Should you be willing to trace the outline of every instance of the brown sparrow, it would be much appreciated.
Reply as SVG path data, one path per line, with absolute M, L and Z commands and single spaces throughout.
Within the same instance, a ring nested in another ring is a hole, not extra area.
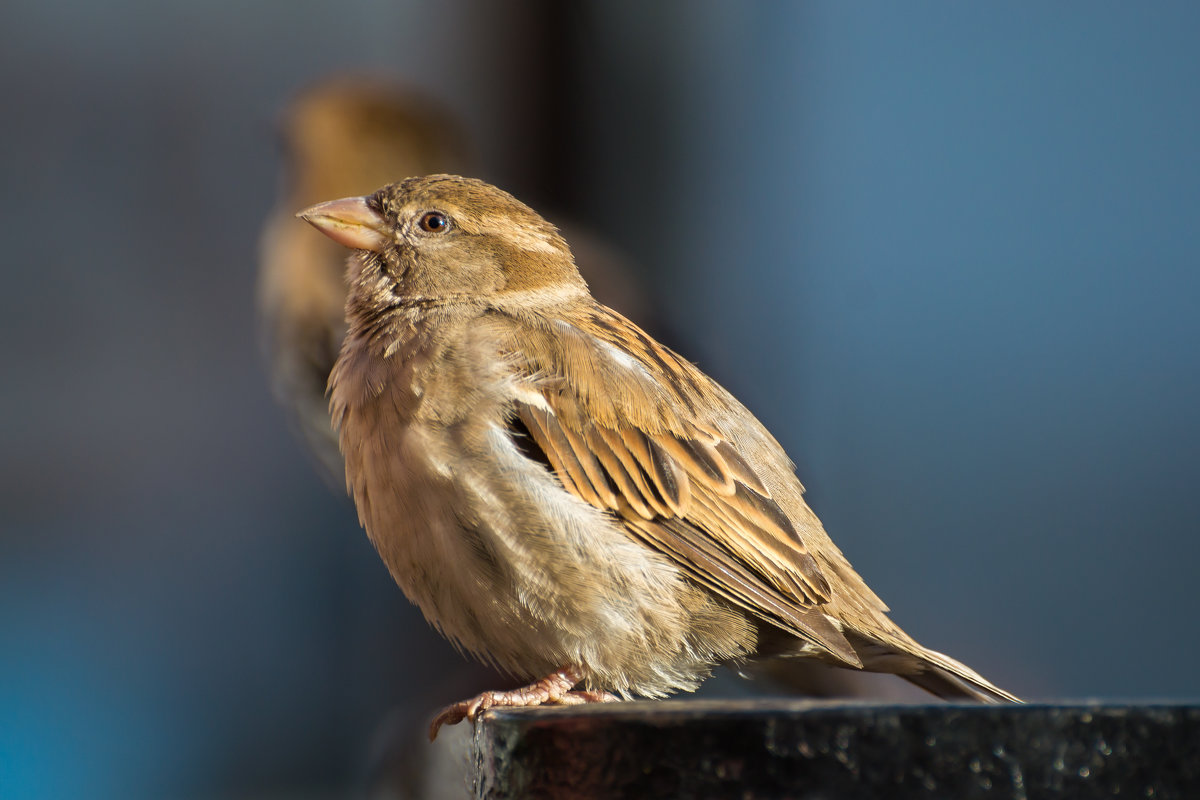
M 511 692 L 488 692 L 443 710 L 430 732 L 492 706 L 587 702 L 694 690 L 717 664 L 784 656 L 810 657 L 848 668 L 893 673 L 941 697 L 1020 702 L 971 669 L 912 640 L 886 616 L 887 608 L 859 577 L 808 507 L 788 456 L 760 422 L 723 388 L 626 319 L 593 299 L 557 229 L 512 196 L 479 180 L 437 175 L 406 179 L 371 194 L 318 204 L 298 215 L 358 254 L 349 263 L 348 333 L 330 379 L 331 414 L 339 430 L 348 484 L 362 524 L 402 590 L 455 646 L 533 683 Z

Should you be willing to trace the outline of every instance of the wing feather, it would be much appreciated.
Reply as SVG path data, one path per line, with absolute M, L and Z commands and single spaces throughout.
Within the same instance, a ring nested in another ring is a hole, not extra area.
M 862 664 L 851 646 L 819 607 L 832 598 L 830 584 L 789 518 L 739 448 L 738 442 L 718 432 L 712 421 L 697 416 L 704 403 L 684 392 L 716 391 L 706 377 L 620 317 L 605 310 L 604 325 L 572 329 L 577 340 L 562 342 L 563 329 L 543 333 L 547 342 L 527 332 L 515 362 L 540 398 L 516 397 L 513 409 L 567 490 L 593 506 L 614 514 L 633 536 L 675 561 L 692 580 L 765 620 L 817 644 L 850 665 Z M 623 390 L 603 392 L 596 384 L 606 382 Z M 675 386 L 675 398 L 660 389 Z M 593 358 L 577 358 L 580 352 L 592 352 Z M 599 339 L 588 350 L 587 338 Z
M 608 506 L 600 497 L 578 458 L 562 427 L 556 423 L 550 424 L 548 412 L 532 406 L 524 406 L 520 418 L 537 445 L 545 453 L 555 472 L 568 490 L 592 505 L 603 508 Z

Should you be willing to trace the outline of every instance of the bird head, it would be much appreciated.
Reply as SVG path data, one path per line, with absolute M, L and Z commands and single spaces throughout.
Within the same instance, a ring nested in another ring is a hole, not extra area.
M 384 187 L 369 196 L 345 198 L 321 203 L 297 214 L 334 240 L 360 253 L 349 265 L 350 307 L 363 304 L 367 310 L 416 304 L 433 305 L 461 302 L 492 304 L 519 299 L 522 305 L 561 301 L 564 297 L 587 294 L 586 285 L 576 270 L 570 250 L 555 227 L 510 194 L 481 181 L 446 174 L 411 178 Z

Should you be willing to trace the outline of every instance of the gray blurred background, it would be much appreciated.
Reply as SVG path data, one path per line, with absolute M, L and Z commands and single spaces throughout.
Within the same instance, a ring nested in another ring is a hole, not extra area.
M 562 210 L 616 243 L 637 263 L 676 346 L 734 391 L 784 443 L 830 532 L 910 633 L 1029 698 L 1199 698 L 1200 507 L 1200 4 L 1064 4 L 601 2 L 344 2 L 164 4 L 118 0 L 103 4 L 9 0 L 0 10 L 1 206 L 7 253 L 0 302 L 0 420 L 0 798 L 353 796 L 363 790 L 382 728 L 456 698 L 439 667 L 457 659 L 395 590 L 344 500 L 323 485 L 271 399 L 256 346 L 253 299 L 257 235 L 277 188 L 273 117 L 296 89 L 334 70 L 364 69 L 398 77 L 442 101 L 465 120 L 490 178 L 537 207 Z

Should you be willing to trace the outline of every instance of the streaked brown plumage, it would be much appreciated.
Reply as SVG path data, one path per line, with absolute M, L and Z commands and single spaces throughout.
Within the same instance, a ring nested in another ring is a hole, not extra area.
M 739 402 L 694 366 L 591 297 L 559 232 L 514 197 L 479 181 L 438 174 L 387 186 L 367 198 L 349 198 L 309 208 L 300 215 L 337 241 L 360 251 L 350 267 L 349 332 L 331 378 L 331 412 L 339 428 L 349 487 L 368 534 L 406 595 L 458 646 L 523 678 L 546 678 L 516 693 L 490 693 L 450 707 L 434 724 L 456 721 L 490 705 L 605 700 L 608 693 L 654 697 L 697 687 L 715 664 L 776 656 L 806 656 L 847 667 L 895 673 L 938 695 L 993 702 L 1017 700 L 964 665 L 916 643 L 886 617 L 887 608 L 857 575 L 803 500 L 803 489 L 780 445 Z

